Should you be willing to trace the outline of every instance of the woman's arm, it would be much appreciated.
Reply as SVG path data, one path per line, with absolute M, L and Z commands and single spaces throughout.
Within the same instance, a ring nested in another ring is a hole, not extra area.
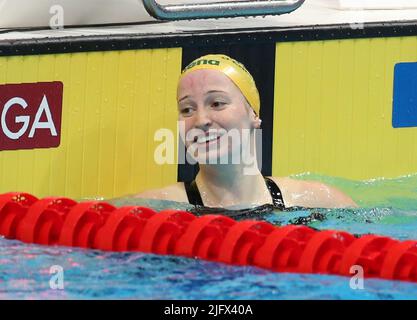
M 317 205 L 321 204 L 321 207 L 326 208 L 344 208 L 348 207 L 357 208 L 358 206 L 350 197 L 335 187 L 327 185 L 323 183 L 314 181 L 306 182 L 306 186 L 311 190 L 315 197 L 314 200 L 318 202 Z
M 184 188 L 184 184 L 181 182 L 159 189 L 147 190 L 133 196 L 136 198 L 154 199 L 161 200 L 165 200 L 183 202 L 189 202 Z
M 316 181 L 305 181 L 288 178 L 280 178 L 274 177 L 273 180 L 277 183 L 281 190 L 283 195 L 285 205 L 288 207 L 294 206 L 298 206 L 310 208 L 348 208 L 346 207 L 355 208 L 359 206 L 347 195 L 335 187 Z

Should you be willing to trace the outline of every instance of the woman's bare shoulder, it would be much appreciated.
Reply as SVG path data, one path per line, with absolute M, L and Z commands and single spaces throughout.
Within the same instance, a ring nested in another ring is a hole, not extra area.
M 271 177 L 278 185 L 283 195 L 284 201 L 287 207 L 295 206 L 325 208 L 335 208 L 358 207 L 356 203 L 347 195 L 337 188 L 318 181 L 313 181 L 299 180 L 287 177 Z
M 185 191 L 184 185 L 182 182 L 178 182 L 178 183 L 171 185 L 158 189 L 147 190 L 133 196 L 139 198 L 166 200 L 182 202 L 188 202 L 187 195 Z

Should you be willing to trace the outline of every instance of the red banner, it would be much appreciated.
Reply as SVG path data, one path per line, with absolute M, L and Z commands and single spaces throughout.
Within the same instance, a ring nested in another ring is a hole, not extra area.
M 0 85 L 0 150 L 13 150 L 43 148 L 53 148 L 60 146 L 63 91 L 63 86 L 62 82 L 45 82 L 41 83 L 19 84 L 12 84 Z

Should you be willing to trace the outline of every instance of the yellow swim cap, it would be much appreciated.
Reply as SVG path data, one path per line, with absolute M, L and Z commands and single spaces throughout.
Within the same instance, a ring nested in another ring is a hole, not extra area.
M 209 54 L 211 55 L 206 55 L 199 58 L 190 63 L 182 72 L 180 79 L 192 71 L 204 69 L 212 69 L 220 71 L 230 78 L 233 82 L 240 90 L 247 100 L 257 115 L 259 115 L 260 105 L 260 100 L 259 93 L 254 80 L 252 76 L 244 66 L 244 65 L 233 59 L 225 55 L 217 54 Z

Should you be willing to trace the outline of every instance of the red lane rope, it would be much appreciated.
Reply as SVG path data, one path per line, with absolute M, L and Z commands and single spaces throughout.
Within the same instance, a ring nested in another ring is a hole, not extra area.
M 291 226 L 278 227 L 266 222 L 248 220 L 236 221 L 228 217 L 215 214 L 197 217 L 188 212 L 176 210 L 165 210 L 158 213 L 149 208 L 137 206 L 129 206 L 117 208 L 105 202 L 95 201 L 78 203 L 72 199 L 54 197 L 39 199 L 27 193 L 8 193 L 0 195 L 0 234 L 6 238 L 45 245 L 60 245 L 114 251 L 139 251 L 148 253 L 178 255 L 237 265 L 252 265 L 279 272 L 313 273 L 351 276 L 350 269 L 355 265 L 361 266 L 366 277 L 417 282 L 417 240 L 400 241 L 385 236 L 367 235 L 356 237 L 346 232 L 333 230 L 317 231 L 304 226 Z

